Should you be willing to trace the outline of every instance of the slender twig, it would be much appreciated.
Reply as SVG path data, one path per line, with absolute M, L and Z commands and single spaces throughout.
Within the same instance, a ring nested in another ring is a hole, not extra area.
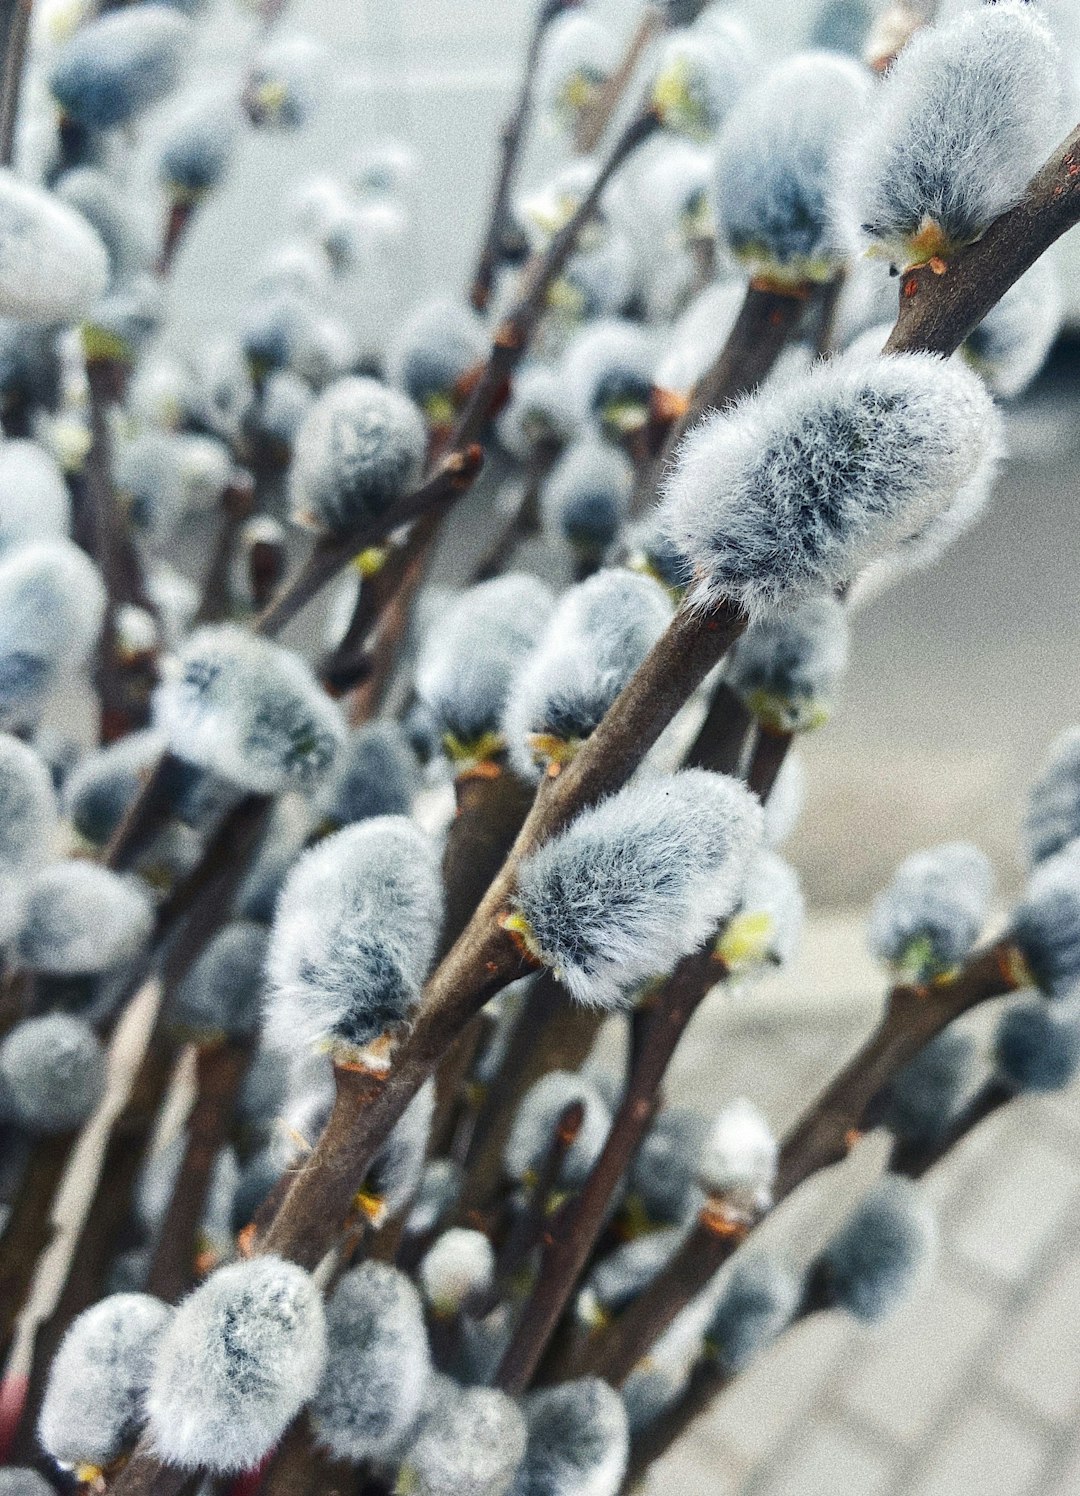
M 0 16 L 0 116 L 0 166 L 11 167 L 14 160 L 16 125 L 31 18 L 32 0 L 4 0 Z
M 27 1299 L 41 1255 L 49 1244 L 54 1230 L 53 1211 L 58 1191 L 79 1137 L 78 1132 L 36 1140 L 11 1206 L 0 1242 L 0 1360 L 6 1361 L 11 1345 L 16 1321 Z
M 474 584 L 491 579 L 505 570 L 518 546 L 540 530 L 539 496 L 541 488 L 561 450 L 560 444 L 553 442 L 540 442 L 529 455 L 521 487 L 511 512 L 503 518 L 502 526 L 489 548 L 481 557 L 472 571 L 470 580 Z
M 649 2 L 632 35 L 619 65 L 598 89 L 594 98 L 581 113 L 575 133 L 575 147 L 583 155 L 591 154 L 600 142 L 616 112 L 645 52 L 666 29 L 665 16 L 660 6 Z
M 702 724 L 684 760 L 688 767 L 705 767 L 719 773 L 735 775 L 741 762 L 744 747 L 753 723 L 753 717 L 740 695 L 724 681 L 719 681 Z
M 889 1162 L 890 1171 L 914 1179 L 921 1178 L 987 1118 L 1015 1099 L 1017 1091 L 999 1078 L 993 1077 L 981 1085 L 939 1136 L 928 1142 L 914 1143 L 898 1140 L 894 1143 Z
M 794 735 L 784 731 L 776 731 L 758 722 L 754 742 L 747 771 L 747 786 L 764 801 L 770 794 L 787 755 Z
M 231 576 L 239 539 L 245 522 L 253 512 L 255 499 L 254 483 L 249 474 L 237 472 L 222 495 L 219 507 L 218 526 L 210 561 L 204 578 L 200 602 L 194 621 L 196 625 L 217 622 L 228 617 L 232 611 Z

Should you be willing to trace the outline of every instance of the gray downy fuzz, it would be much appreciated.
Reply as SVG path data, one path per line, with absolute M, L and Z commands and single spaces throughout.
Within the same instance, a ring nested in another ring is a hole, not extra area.
M 10 170 L 0 169 L 0 316 L 44 327 L 84 318 L 106 293 L 110 273 L 108 250 L 85 218 L 57 196 L 18 178 Z
M 402 1462 L 399 1486 L 414 1496 L 498 1496 L 507 1496 L 525 1451 L 527 1435 L 524 1417 L 512 1398 L 492 1388 L 461 1388 L 447 1378 L 441 1378 L 416 1436 Z
M 1030 790 L 1024 830 L 1026 847 L 1032 864 L 1038 863 L 1060 851 L 1070 843 L 1080 838 L 1080 726 L 1074 726 L 1063 732 L 1052 745 L 1044 768 Z
M 17 960 L 28 969 L 48 975 L 73 976 L 112 970 L 137 956 L 151 936 L 154 918 L 153 907 L 143 884 L 134 877 L 118 874 L 88 861 L 72 859 L 43 868 L 27 884 L 21 924 L 16 943 Z
M 295 653 L 229 624 L 198 629 L 168 662 L 154 698 L 154 723 L 175 755 L 255 793 L 273 795 L 288 789 L 311 790 L 330 768 L 346 734 L 341 711 L 323 693 L 309 665 Z
M 740 695 L 757 720 L 773 730 L 788 733 L 812 730 L 825 723 L 831 714 L 837 689 L 847 667 L 849 638 L 848 611 L 834 596 L 822 594 L 811 598 L 781 617 L 761 619 L 748 629 L 732 652 L 724 679 Z
M 357 1201 L 375 1226 L 399 1215 L 406 1209 L 421 1184 L 435 1106 L 435 1083 L 430 1077 L 412 1099 L 376 1153 L 365 1180 L 364 1191 Z
M 882 358 L 841 357 L 743 399 L 729 410 L 708 416 L 688 434 L 666 483 L 660 517 L 666 532 L 695 575 L 689 598 L 702 609 L 732 601 L 753 619 L 850 584 L 866 566 L 924 530 L 950 508 L 975 472 L 999 446 L 999 418 L 978 377 L 962 366 L 926 353 Z
M 781 1263 L 770 1257 L 759 1255 L 735 1266 L 723 1289 L 706 1333 L 707 1349 L 725 1376 L 738 1375 L 784 1331 L 798 1308 L 801 1286 L 797 1277 Z
M 452 1316 L 481 1303 L 490 1292 L 495 1278 L 495 1254 L 489 1238 L 480 1231 L 455 1226 L 438 1236 L 423 1258 L 418 1269 L 418 1280 L 426 1301 L 435 1315 Z
M 326 1363 L 326 1333 L 322 1300 L 313 1280 L 300 1268 L 271 1255 L 219 1268 L 178 1306 L 159 1344 L 146 1399 L 147 1433 L 160 1459 L 185 1469 L 205 1468 L 218 1474 L 252 1467 L 273 1447 L 293 1418 L 318 1390 Z
M 910 1296 L 933 1251 L 936 1237 L 933 1214 L 915 1186 L 908 1181 L 891 1175 L 879 1183 L 862 1201 L 809 1270 L 807 1293 L 811 1303 L 843 1309 L 862 1321 L 875 1322 L 886 1317 Z
M 1010 1006 L 1001 1017 L 994 1035 L 994 1060 L 997 1076 L 1018 1092 L 1048 1092 L 1065 1088 L 1074 1078 L 1080 1065 L 1080 1014 L 1075 999 L 1048 1007 L 1044 1002 L 1026 1002 Z
M 65 540 L 70 524 L 71 501 L 64 478 L 55 458 L 35 442 L 24 439 L 9 439 L 0 448 L 0 554 L 30 543 Z
M 504 717 L 504 732 L 513 767 L 524 779 L 536 781 L 549 766 L 566 764 L 596 727 L 669 622 L 673 611 L 669 594 L 652 578 L 619 570 L 604 570 L 563 594 L 536 648 L 524 660 L 511 687 Z
M 591 16 L 575 10 L 554 19 L 546 28 L 537 70 L 536 91 L 538 106 L 542 113 L 566 129 L 570 129 L 574 122 L 596 97 L 598 90 L 618 64 L 618 43 L 610 30 Z
M 747 81 L 753 75 L 756 59 L 749 35 L 737 21 L 721 16 L 710 25 L 674 30 L 664 43 L 655 63 L 649 100 L 667 130 L 697 140 L 708 141 L 742 101 Z
M 537 362 L 526 362 L 515 376 L 510 400 L 498 419 L 497 428 L 500 444 L 520 461 L 525 462 L 538 447 L 561 448 L 572 439 L 577 425 L 577 416 L 567 388 L 556 366 Z
M 987 856 L 970 843 L 949 843 L 912 854 L 899 865 L 891 882 L 873 905 L 867 936 L 872 953 L 905 980 L 919 982 L 933 979 L 959 966 L 973 949 L 986 923 L 994 890 L 994 872 Z
M 702 770 L 688 770 L 635 782 L 583 814 L 565 830 L 525 860 L 520 870 L 514 913 L 505 922 L 536 961 L 550 968 L 578 1002 L 608 1008 L 625 1007 L 633 985 L 667 972 L 682 957 L 695 949 L 737 905 L 752 854 L 761 837 L 761 813 L 756 799 L 734 780 Z
M 148 4 L 107 14 L 88 22 L 58 49 L 49 73 L 49 88 L 66 115 L 91 130 L 104 130 L 127 124 L 170 92 L 177 83 L 190 50 L 192 25 L 173 8 L 162 4 Z
M 53 1361 L 40 1412 L 38 1435 L 45 1451 L 63 1467 L 79 1471 L 79 1480 L 92 1480 L 91 1472 L 108 1466 L 134 1444 L 143 1423 L 143 1400 L 151 1377 L 158 1345 L 174 1311 L 161 1301 L 147 1294 L 121 1293 L 108 1296 L 78 1316 L 69 1327 Z
M 266 927 L 251 921 L 235 920 L 225 925 L 211 940 L 179 985 L 170 1015 L 172 1025 L 202 1043 L 224 1038 L 234 1041 L 252 1040 L 257 1035 L 262 1015 L 261 1004 L 264 966 L 269 937 Z
M 583 1184 L 603 1148 L 611 1121 L 611 1112 L 600 1093 L 587 1077 L 577 1073 L 554 1070 L 534 1083 L 521 1100 L 504 1153 L 504 1167 L 508 1179 L 528 1186 L 536 1181 L 552 1146 L 559 1121 L 566 1108 L 575 1103 L 583 1104 L 583 1121 L 576 1137 L 564 1155 L 557 1182 L 562 1188 L 577 1188 Z
M 184 106 L 173 112 L 157 145 L 157 175 L 170 199 L 181 203 L 197 201 L 220 184 L 229 166 L 241 126 L 241 115 L 235 103 L 214 93 L 207 93 L 185 101 Z
M 545 528 L 551 535 L 568 543 L 575 556 L 585 562 L 597 563 L 613 544 L 628 513 L 633 483 L 633 469 L 627 458 L 609 444 L 586 437 L 568 448 L 548 478 L 542 493 L 542 511 Z
M 684 1220 L 702 1201 L 697 1177 L 700 1157 L 709 1129 L 708 1119 L 686 1108 L 669 1106 L 661 1111 L 650 1127 L 630 1167 L 629 1186 L 632 1200 L 651 1224 L 674 1223 Z
M 510 1496 L 617 1496 L 622 1484 L 629 1448 L 629 1432 L 626 1412 L 620 1395 L 597 1377 L 589 1377 L 538 1390 L 530 1394 L 524 1404 L 527 1432 L 526 1451 L 510 1491 Z
M 88 1120 L 104 1096 L 106 1083 L 106 1054 L 99 1040 L 83 1019 L 59 1013 L 23 1020 L 12 1028 L 0 1044 L 0 1095 L 4 1117 L 34 1135 L 58 1135 L 75 1132 Z
M 730 973 L 740 977 L 788 964 L 795 958 L 801 942 L 805 916 L 805 903 L 798 874 L 789 863 L 766 847 L 761 847 L 751 860 L 738 909 L 728 920 L 716 949 Z
M 945 257 L 980 237 L 990 223 L 1016 203 L 1064 130 L 1062 61 L 1049 27 L 1036 7 L 1013 0 L 1001 0 L 992 7 L 976 9 L 945 24 L 922 28 L 904 48 L 877 91 L 867 121 L 853 145 L 848 190 L 852 210 L 863 234 L 900 268 Z
M 638 325 L 624 320 L 611 318 L 588 323 L 572 340 L 563 358 L 563 373 L 579 422 L 611 437 L 630 435 L 644 427 L 649 416 L 656 351 L 653 335 Z
M 610 1323 L 611 1319 L 634 1300 L 670 1261 L 685 1238 L 686 1226 L 672 1227 L 649 1231 L 624 1243 L 599 1260 L 591 1270 L 577 1296 L 575 1310 L 579 1322 L 589 1329 L 599 1329 Z
M 450 421 L 463 400 L 467 378 L 486 359 L 489 349 L 488 335 L 483 322 L 468 306 L 448 299 L 438 299 L 422 304 L 411 313 L 394 338 L 386 356 L 390 381 L 419 406 L 430 424 L 438 426 Z
M 826 52 L 791 57 L 767 74 L 729 114 L 716 148 L 718 230 L 729 251 L 751 274 L 784 285 L 828 281 L 843 268 L 848 253 L 833 219 L 838 165 L 847 142 L 857 136 L 872 86 L 866 70 L 854 62 Z
M 334 829 L 378 816 L 407 816 L 420 785 L 420 770 L 418 760 L 404 730 L 397 722 L 387 720 L 370 723 L 349 733 L 314 807 L 317 822 Z
M 721 1201 L 728 1212 L 737 1217 L 751 1219 L 770 1206 L 778 1159 L 778 1144 L 772 1129 L 760 1111 L 744 1097 L 726 1105 L 716 1117 L 703 1147 L 699 1165 L 699 1176 L 702 1186 L 713 1199 Z
M 880 1100 L 881 1121 L 899 1141 L 919 1146 L 934 1143 L 944 1136 L 971 1088 L 976 1067 L 976 1048 L 973 1036 L 951 1025 L 923 1048 L 895 1077 Z
M 269 1035 L 290 1052 L 307 1045 L 328 1046 L 334 1054 L 346 1059 L 407 1019 L 419 1000 L 421 986 L 435 952 L 441 924 L 443 899 L 436 847 L 424 833 L 402 817 L 377 817 L 334 834 L 303 855 L 291 872 L 279 898 L 267 956 Z
M 427 445 L 423 418 L 413 402 L 397 391 L 370 378 L 350 377 L 335 382 L 321 393 L 303 421 L 296 438 L 290 476 L 293 517 L 300 522 L 335 534 L 347 531 L 383 513 L 419 481 Z
M 48 857 L 57 829 L 56 797 L 49 769 L 36 751 L 16 737 L 0 732 L 0 863 L 7 867 L 27 870 L 39 865 Z
M 389 1461 L 421 1414 L 432 1371 L 422 1305 L 417 1290 L 400 1270 L 378 1261 L 366 1261 L 344 1275 L 328 1301 L 326 1313 L 328 1352 L 326 1370 L 310 1411 L 311 1426 L 320 1445 L 334 1457 L 355 1464 Z
M 1029 878 L 1024 898 L 1013 914 L 1009 933 L 1022 952 L 1032 982 L 1049 997 L 1056 999 L 1071 996 L 1080 984 L 1080 845 L 1069 843 L 1063 849 L 1038 864 Z
M 106 593 L 98 568 L 79 548 L 65 540 L 22 546 L 0 557 L 0 722 L 17 727 L 34 723 L 46 699 L 56 686 L 86 663 L 98 641 L 105 613 Z
M 415 672 L 416 690 L 450 759 L 461 762 L 487 757 L 502 747 L 501 723 L 512 680 L 523 659 L 541 637 L 553 609 L 552 592 L 538 579 L 515 572 L 471 588 L 454 598 L 432 623 L 423 640 Z

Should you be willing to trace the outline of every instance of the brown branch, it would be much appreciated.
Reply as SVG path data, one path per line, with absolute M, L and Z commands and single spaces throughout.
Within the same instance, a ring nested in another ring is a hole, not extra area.
M 941 1135 L 929 1142 L 914 1143 L 896 1139 L 890 1155 L 889 1168 L 891 1172 L 916 1180 L 921 1178 L 986 1119 L 1017 1098 L 1017 1090 L 995 1077 L 985 1082 L 961 1109 Z
M 78 1131 L 60 1136 L 35 1139 L 23 1176 L 16 1191 L 0 1242 L 0 1361 L 6 1362 L 11 1346 L 16 1322 L 32 1286 L 40 1257 L 51 1241 L 54 1229 L 53 1212 L 57 1194 L 79 1136 Z
M 793 739 L 793 734 L 782 731 L 775 731 L 759 722 L 757 728 L 747 773 L 747 785 L 763 802 L 769 796 L 785 760 Z
M 199 606 L 194 619 L 195 624 L 215 623 L 228 618 L 232 610 L 231 575 L 240 536 L 245 522 L 253 512 L 255 496 L 254 482 L 248 473 L 238 472 L 226 488 L 220 500 L 217 532 L 210 561 L 204 578 Z
M 928 987 L 897 986 L 891 991 L 883 1018 L 869 1039 L 791 1130 L 781 1146 L 773 1198 L 778 1205 L 810 1176 L 845 1158 L 859 1134 L 868 1105 L 878 1092 L 934 1037 L 953 1020 L 980 1003 L 1016 989 L 1019 966 L 1013 946 L 1001 940 L 973 957 L 953 980 Z M 594 1370 L 619 1387 L 680 1311 L 698 1294 L 743 1240 L 719 1230 L 708 1206 L 674 1257 L 626 1311 L 611 1325 L 598 1333 L 588 1345 L 578 1375 Z
M 689 767 L 708 768 L 715 772 L 733 775 L 738 771 L 744 747 L 754 720 L 742 698 L 727 682 L 721 681 L 715 691 L 700 729 L 683 761 Z
M 594 151 L 605 133 L 646 51 L 666 29 L 666 18 L 660 6 L 649 2 L 632 35 L 619 65 L 598 89 L 595 98 L 581 113 L 575 133 L 575 144 L 579 154 L 588 155 Z
M 538 533 L 540 529 L 539 496 L 541 489 L 562 448 L 558 442 L 540 442 L 529 455 L 520 491 L 512 511 L 503 519 L 503 526 L 492 543 L 476 564 L 469 580 L 473 584 L 492 579 L 506 569 L 519 545 L 525 540 Z
M 10 168 L 13 164 L 16 131 L 23 73 L 30 27 L 32 0 L 4 0 L 0 15 L 0 141 L 0 165 Z

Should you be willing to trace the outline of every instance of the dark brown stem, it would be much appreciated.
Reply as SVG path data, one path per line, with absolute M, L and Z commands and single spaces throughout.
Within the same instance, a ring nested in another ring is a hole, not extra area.
M 190 774 L 190 768 L 170 752 L 165 752 L 154 764 L 116 830 L 103 858 L 105 866 L 115 871 L 129 871 L 168 823 L 179 787 Z
M 186 1145 L 170 1202 L 161 1225 L 147 1283 L 147 1291 L 168 1303 L 176 1303 L 196 1280 L 197 1242 L 214 1165 L 228 1135 L 237 1099 L 250 1063 L 251 1047 L 249 1043 L 227 1042 L 199 1049 L 196 1064 L 196 1099 L 186 1125 Z
M 716 688 L 701 727 L 685 757 L 686 766 L 710 769 L 715 772 L 733 775 L 738 771 L 746 741 L 753 723 L 753 718 L 740 695 L 722 680 Z
M 769 796 L 788 753 L 793 735 L 786 732 L 777 732 L 759 723 L 757 729 L 747 774 L 747 785 L 763 802 Z
M 519 496 L 513 511 L 504 519 L 503 527 L 488 550 L 483 554 L 472 572 L 470 581 L 474 584 L 488 580 L 502 573 L 510 562 L 518 546 L 540 530 L 539 499 L 540 491 L 561 449 L 557 443 L 541 443 L 530 454 Z
M 575 134 L 575 145 L 581 155 L 589 155 L 594 151 L 605 133 L 647 49 L 667 27 L 662 7 L 649 3 L 641 17 L 618 67 L 600 87 L 592 103 L 582 111 Z
M 987 1118 L 1015 1099 L 1017 1092 L 999 1079 L 993 1078 L 981 1086 L 960 1111 L 941 1135 L 929 1143 L 911 1143 L 898 1140 L 892 1149 L 889 1165 L 890 1171 L 914 1179 L 920 1179 Z
M 33 1283 L 38 1263 L 53 1234 L 53 1210 L 57 1194 L 79 1135 L 70 1133 L 36 1140 L 15 1196 L 0 1242 L 0 1356 L 5 1362 L 11 1347 L 15 1325 Z
M 0 15 L 0 132 L 0 166 L 11 167 L 13 163 L 16 131 L 23 73 L 30 27 L 32 0 L 4 0 Z
M 653 1009 L 646 1042 L 640 1047 L 634 1069 L 602 1151 L 576 1201 L 568 1207 L 546 1237 L 538 1279 L 499 1368 L 496 1385 L 514 1395 L 521 1394 L 530 1384 L 549 1341 L 603 1228 L 611 1202 L 655 1114 L 664 1074 L 690 1019 L 706 995 L 726 973 L 711 944 L 685 958 L 674 969 Z
M 216 536 L 210 562 L 204 578 L 200 603 L 194 620 L 196 624 L 214 623 L 228 618 L 232 610 L 231 577 L 239 540 L 244 524 L 253 512 L 255 496 L 254 484 L 249 474 L 238 474 L 226 489 L 222 496 Z
M 294 1422 L 283 1438 L 266 1471 L 260 1488 L 261 1496 L 350 1496 L 358 1490 L 363 1477 L 358 1469 L 333 1460 L 317 1447 L 307 1418 L 303 1415 Z
M 846 1157 L 858 1135 L 870 1100 L 946 1025 L 974 1006 L 1017 988 L 1018 954 L 1007 941 L 1001 941 L 972 957 L 954 980 L 929 987 L 895 987 L 890 994 L 884 1016 L 872 1035 L 789 1133 L 781 1146 L 773 1202 L 779 1204 L 809 1177 Z M 619 1387 L 676 1316 L 704 1287 L 741 1242 L 743 1237 L 719 1230 L 708 1207 L 677 1253 L 646 1289 L 613 1324 L 598 1333 L 587 1348 L 582 1371 L 596 1371 Z
M 164 277 L 168 274 L 183 238 L 197 207 L 197 199 L 189 197 L 174 199 L 169 202 L 164 235 L 156 269 L 159 276 Z
M 814 354 L 820 358 L 828 358 L 835 350 L 835 337 L 837 317 L 847 280 L 847 273 L 841 269 L 825 286 L 820 293 L 817 311 L 818 319 L 814 342 Z

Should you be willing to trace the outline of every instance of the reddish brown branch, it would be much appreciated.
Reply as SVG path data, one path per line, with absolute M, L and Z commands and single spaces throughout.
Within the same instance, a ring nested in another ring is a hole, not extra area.
M 36 1139 L 27 1161 L 24 1175 L 17 1189 L 0 1241 L 0 1360 L 5 1362 L 11 1347 L 16 1322 L 29 1294 L 41 1255 L 49 1244 L 53 1234 L 53 1210 L 57 1194 L 78 1138 L 78 1132 L 60 1136 Z

